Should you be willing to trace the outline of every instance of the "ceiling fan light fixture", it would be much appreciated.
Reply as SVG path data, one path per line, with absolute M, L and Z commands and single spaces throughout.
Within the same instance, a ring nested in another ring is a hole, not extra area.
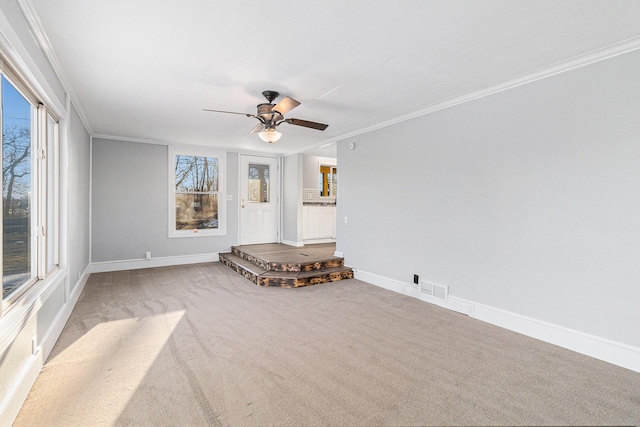
M 283 123 L 324 131 L 329 125 L 310 121 L 293 118 L 285 118 L 284 114 L 299 106 L 300 102 L 292 98 L 285 96 L 281 101 L 274 105 L 272 102 L 280 96 L 278 92 L 269 90 L 262 93 L 268 102 L 257 105 L 257 114 L 243 113 L 230 111 L 207 109 L 203 109 L 204 111 L 222 113 L 241 115 L 256 119 L 260 122 L 254 126 L 249 133 L 252 134 L 258 133 L 260 138 L 264 141 L 270 143 L 276 142 L 281 138 L 282 134 L 276 130 L 276 127 Z
M 281 137 L 283 135 L 274 128 L 270 127 L 271 128 L 265 128 L 263 131 L 259 132 L 259 137 L 264 141 L 270 143 L 277 142 Z

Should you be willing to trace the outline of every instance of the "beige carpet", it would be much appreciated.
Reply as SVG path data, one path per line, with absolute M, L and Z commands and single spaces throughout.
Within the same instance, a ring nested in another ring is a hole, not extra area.
M 265 288 L 256 286 L 220 264 L 214 263 L 92 275 L 67 325 L 17 419 L 14 426 L 93 426 L 112 425 L 151 426 L 248 425 L 573 425 L 640 424 L 640 374 L 513 333 L 440 308 L 353 279 L 297 289 Z

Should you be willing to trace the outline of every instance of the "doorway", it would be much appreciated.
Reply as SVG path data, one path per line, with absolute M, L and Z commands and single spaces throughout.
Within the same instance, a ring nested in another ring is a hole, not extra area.
M 278 242 L 280 221 L 279 216 L 279 193 L 280 189 L 279 168 L 279 162 L 277 158 L 241 155 L 240 160 L 241 185 L 240 194 L 240 245 Z

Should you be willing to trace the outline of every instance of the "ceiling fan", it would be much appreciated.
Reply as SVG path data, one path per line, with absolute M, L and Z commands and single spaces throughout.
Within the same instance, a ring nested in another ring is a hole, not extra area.
M 227 111 L 207 109 L 203 109 L 203 111 L 244 115 L 248 117 L 256 118 L 260 122 L 249 133 L 258 133 L 261 139 L 267 142 L 272 143 L 278 141 L 282 134 L 276 130 L 277 126 L 283 123 L 324 131 L 329 125 L 295 118 L 284 119 L 284 114 L 300 105 L 300 102 L 288 96 L 286 96 L 276 104 L 272 104 L 272 101 L 279 97 L 280 94 L 276 91 L 266 90 L 261 93 L 267 99 L 268 103 L 264 103 L 257 105 L 257 114 L 243 113 Z

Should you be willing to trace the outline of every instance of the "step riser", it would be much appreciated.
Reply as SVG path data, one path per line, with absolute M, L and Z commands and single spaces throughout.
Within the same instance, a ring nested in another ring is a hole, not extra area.
M 253 256 L 245 253 L 235 247 L 232 247 L 232 253 L 237 256 L 255 264 L 256 265 L 264 269 L 269 270 L 270 264 L 269 262 L 263 260 Z
M 256 263 L 257 258 L 250 255 L 248 259 L 237 254 L 239 251 L 235 251 L 231 254 L 219 253 L 219 260 L 225 265 L 255 284 L 262 286 L 293 288 L 301 287 L 353 278 L 353 270 L 344 267 L 344 262 L 342 258 L 337 258 L 331 262 L 320 261 L 310 265 L 315 265 L 316 268 L 311 268 L 304 271 L 287 270 L 281 271 L 267 270 L 264 266 L 270 264 L 266 261 L 260 260 L 260 263 Z M 293 264 L 281 263 L 277 265 L 295 265 Z M 327 268 L 318 268 L 324 265 Z
M 353 278 L 353 271 L 346 271 L 344 272 L 339 272 L 327 274 L 321 274 L 316 276 L 299 279 L 288 279 L 269 277 L 259 277 L 257 284 L 263 286 L 270 286 L 290 288 L 301 287 L 349 279 Z
M 241 266 L 226 258 L 219 254 L 219 260 L 225 265 L 244 277 L 254 283 L 258 285 L 258 276 L 255 274 L 247 270 Z
M 273 271 L 286 271 L 297 272 L 306 271 L 321 270 L 327 268 L 340 267 L 344 265 L 344 260 L 341 258 L 335 259 L 324 261 L 309 263 L 302 263 L 298 264 L 292 263 L 277 263 L 273 262 L 268 264 L 269 266 L 268 270 Z

